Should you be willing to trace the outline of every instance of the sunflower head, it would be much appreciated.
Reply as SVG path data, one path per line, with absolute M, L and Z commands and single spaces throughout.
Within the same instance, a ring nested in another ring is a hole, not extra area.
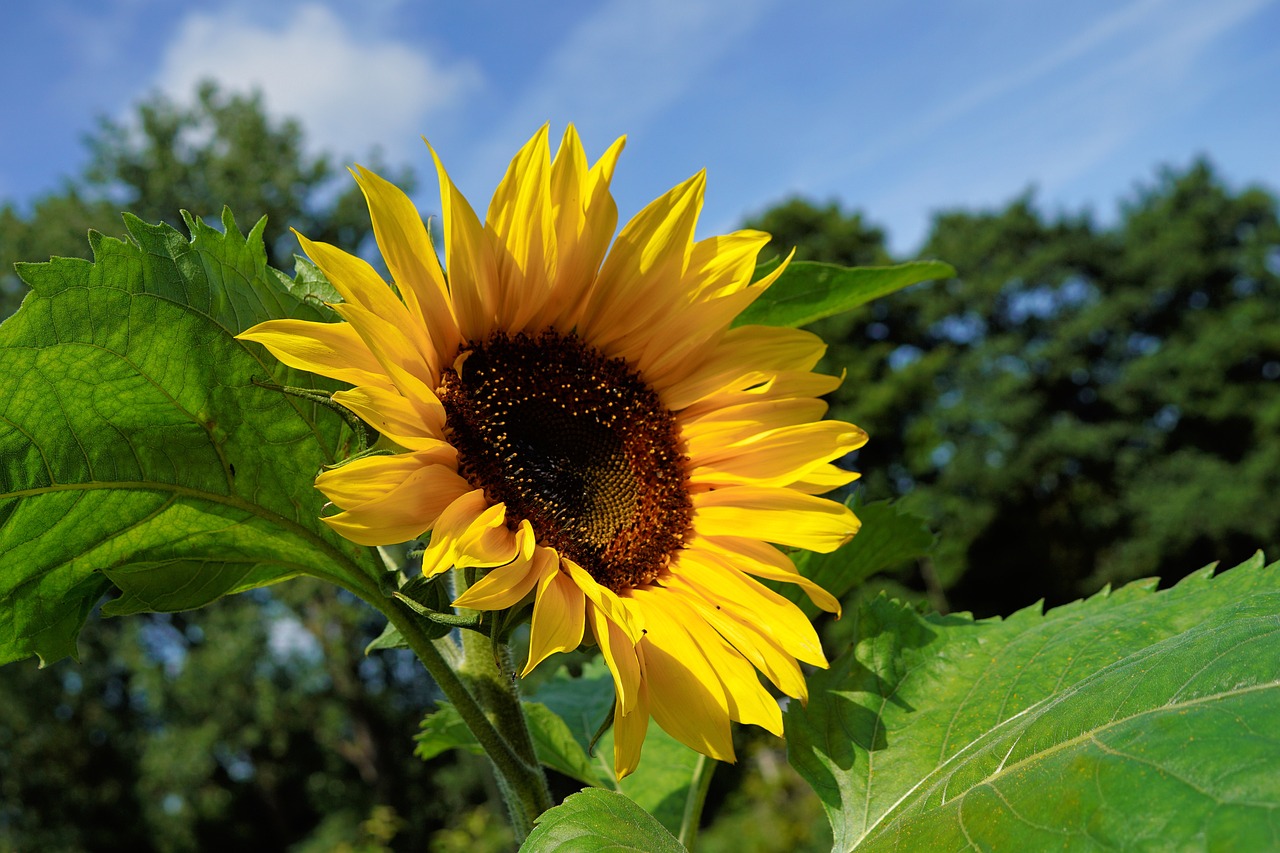
M 711 757 L 733 760 L 729 721 L 751 722 L 781 735 L 781 711 L 758 674 L 788 696 L 806 698 L 800 663 L 827 665 L 815 633 L 801 611 L 758 579 L 798 583 L 819 607 L 838 613 L 838 602 L 797 572 L 782 547 L 830 552 L 856 533 L 858 521 L 846 506 L 818 496 L 857 477 L 834 464 L 866 440 L 857 426 L 826 419 L 821 400 L 840 380 L 812 372 L 825 347 L 804 330 L 730 324 L 786 267 L 752 284 L 756 258 L 769 236 L 753 230 L 694 240 L 705 181 L 701 172 L 649 204 L 614 236 L 618 213 L 609 188 L 622 139 L 591 165 L 572 126 L 552 158 L 545 126 L 516 155 L 481 222 L 436 158 L 444 223 L 445 267 L 441 266 L 419 214 L 402 191 L 365 169 L 356 170 L 395 291 L 365 261 L 328 244 L 299 240 L 344 299 L 333 306 L 343 323 L 272 320 L 242 333 L 287 364 L 352 384 L 332 398 L 377 429 L 400 453 L 356 459 L 320 475 L 315 484 L 340 511 L 323 519 L 338 533 L 362 545 L 393 544 L 431 533 L 422 568 L 428 577 L 454 566 L 488 570 L 454 602 L 457 607 L 493 611 L 534 599 L 527 672 L 551 654 L 595 641 L 611 669 L 615 686 L 615 764 L 619 777 L 635 769 L 651 717 L 676 738 Z

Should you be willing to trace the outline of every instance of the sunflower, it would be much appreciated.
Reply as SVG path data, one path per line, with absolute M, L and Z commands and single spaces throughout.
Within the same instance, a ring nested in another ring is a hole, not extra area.
M 819 338 L 802 330 L 730 324 L 786 267 L 752 284 L 755 261 L 770 235 L 748 230 L 694 241 L 706 176 L 700 172 L 649 204 L 614 237 L 618 214 L 609 186 L 624 140 L 619 139 L 591 166 L 571 125 L 552 159 L 545 126 L 514 157 L 481 222 L 432 151 L 440 181 L 447 277 L 417 210 L 401 190 L 361 166 L 352 171 L 368 202 L 378 246 L 395 283 L 393 290 L 366 261 L 328 244 L 298 239 L 344 300 L 332 306 L 344 323 L 269 320 L 243 333 L 286 364 L 351 384 L 332 398 L 371 425 L 401 452 L 358 458 L 320 474 L 315 485 L 341 511 L 323 520 L 347 539 L 368 546 L 403 542 L 431 532 L 422 567 L 428 577 L 455 566 L 489 570 L 453 603 L 460 608 L 501 611 L 533 597 L 527 673 L 550 655 L 595 641 L 611 671 L 615 687 L 615 768 L 620 778 L 636 768 L 650 718 L 687 746 L 718 760 L 734 760 L 730 721 L 755 724 L 781 736 L 781 711 L 756 670 L 787 696 L 807 698 L 801 663 L 827 666 L 816 633 L 800 609 L 756 579 L 798 583 L 818 607 L 838 613 L 836 599 L 799 573 L 779 546 L 830 552 L 852 537 L 860 524 L 847 506 L 818 496 L 857 477 L 832 463 L 864 443 L 866 434 L 851 424 L 825 419 L 823 396 L 841 380 L 812 372 L 825 348 Z

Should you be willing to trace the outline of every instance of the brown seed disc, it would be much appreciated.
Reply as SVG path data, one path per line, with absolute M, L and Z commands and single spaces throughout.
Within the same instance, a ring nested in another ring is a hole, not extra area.
M 448 439 L 458 451 L 460 473 L 492 501 L 505 503 L 509 527 L 528 518 L 541 544 L 552 547 L 587 570 L 597 582 L 617 592 L 653 580 L 683 543 L 692 512 L 676 420 L 654 393 L 622 359 L 607 359 L 574 336 L 549 330 L 536 337 L 495 333 L 486 342 L 464 344 L 462 364 L 445 371 L 438 394 L 445 408 Z

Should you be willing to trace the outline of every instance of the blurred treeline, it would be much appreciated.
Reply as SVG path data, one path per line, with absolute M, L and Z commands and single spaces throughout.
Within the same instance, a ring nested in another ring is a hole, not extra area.
M 1005 614 L 1043 598 L 1052 606 L 1136 578 L 1159 576 L 1169 583 L 1215 560 L 1229 567 L 1280 541 L 1280 518 L 1271 496 L 1280 480 L 1280 230 L 1277 196 L 1263 187 L 1230 188 L 1204 159 L 1182 170 L 1164 169 L 1130 194 L 1114 226 L 1100 227 L 1088 214 L 1040 212 L 1030 193 L 992 212 L 952 211 L 936 215 L 920 257 L 944 259 L 959 271 L 956 279 L 921 285 L 816 328 L 831 343 L 826 367 L 849 374 L 832 401 L 834 414 L 866 428 L 872 438 L 856 459 L 868 499 L 896 496 L 941 534 L 933 559 L 905 573 L 901 580 L 934 593 L 932 600 L 981 615 Z M 771 232 L 779 252 L 795 244 L 798 258 L 847 264 L 890 263 L 881 231 L 836 205 L 792 200 L 755 217 L 750 224 Z
M 941 534 L 935 553 L 881 583 L 951 608 L 1003 614 L 1043 598 L 1056 604 L 1124 580 L 1158 574 L 1170 581 L 1215 559 L 1231 564 L 1280 539 L 1280 517 L 1269 500 L 1280 458 L 1280 230 L 1276 195 L 1262 188 L 1229 188 L 1206 161 L 1164 172 L 1130 194 L 1115 225 L 1101 226 L 1086 214 L 1042 212 L 1030 194 L 992 212 L 954 211 L 937 216 L 920 256 L 945 259 L 959 270 L 958 279 L 922 285 L 817 328 L 831 344 L 826 368 L 849 375 L 832 402 L 835 415 L 865 427 L 873 439 L 853 463 L 864 472 L 861 500 L 897 497 Z M 459 754 L 424 764 L 410 757 L 412 735 L 437 694 L 411 657 L 362 651 L 382 627 L 360 602 L 319 583 L 294 581 L 188 613 L 90 621 L 81 639 L 81 659 L 38 671 L 33 660 L 0 668 L 0 850 L 499 850 L 511 847 L 498 799 L 479 758 Z M 266 214 L 269 260 L 288 271 L 296 245 L 287 228 L 346 247 L 369 247 L 370 229 L 362 198 L 331 157 L 308 154 L 299 125 L 266 117 L 258 98 L 230 96 L 204 85 L 191 106 L 152 98 L 127 123 L 104 122 L 87 141 L 92 156 L 82 175 L 25 209 L 0 205 L 0 318 L 16 310 L 24 290 L 11 265 L 57 255 L 88 256 L 87 229 L 123 236 L 118 210 L 179 225 L 179 208 L 213 221 L 226 203 L 244 229 Z M 742 762 L 717 771 L 699 849 L 713 851 L 824 849 L 831 842 L 817 801 L 787 766 L 781 741 L 740 730 Z M 882 230 L 838 204 L 793 199 L 755 216 L 748 224 L 772 232 L 780 253 L 796 245 L 799 258 L 848 264 L 893 263 Z M 404 186 L 412 174 L 388 174 Z

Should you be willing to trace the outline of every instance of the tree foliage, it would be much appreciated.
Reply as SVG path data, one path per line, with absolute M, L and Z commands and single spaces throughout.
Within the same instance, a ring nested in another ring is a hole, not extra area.
M 1042 213 L 1028 194 L 993 212 L 952 211 L 937 215 L 921 256 L 946 258 L 959 272 L 957 279 L 917 287 L 822 327 L 833 369 L 849 368 L 849 376 L 834 402 L 835 413 L 866 428 L 872 438 L 856 459 L 871 498 L 898 495 L 942 533 L 932 566 L 957 608 L 1004 614 L 1042 597 L 1059 604 L 1111 583 L 1164 572 L 1171 580 L 1209 561 L 1237 562 L 1280 534 L 1280 519 L 1269 507 L 1269 483 L 1280 468 L 1280 448 L 1272 439 L 1280 428 L 1280 232 L 1275 195 L 1259 187 L 1231 190 L 1205 161 L 1181 170 L 1166 169 L 1124 205 L 1116 225 L 1103 228 L 1087 215 Z M 859 216 L 792 200 L 749 224 L 779 228 L 778 251 L 795 242 L 802 258 L 836 261 L 873 257 L 883 238 Z
M 63 189 L 37 199 L 25 215 L 9 202 L 0 207 L 0 318 L 15 310 L 24 290 L 13 271 L 14 262 L 42 260 L 52 256 L 89 257 L 85 233 L 92 229 L 110 236 L 125 236 L 119 210 L 127 210 L 144 221 L 181 225 L 180 211 L 185 210 L 210 221 L 217 221 L 224 206 L 230 206 L 246 222 L 268 217 L 264 236 L 271 265 L 289 270 L 297 245 L 288 229 L 295 228 L 312 239 L 350 247 L 360 246 L 372 233 L 362 195 L 352 181 L 335 181 L 341 172 L 330 155 L 308 153 L 301 124 L 291 119 L 278 120 L 266 115 L 260 94 L 223 93 L 212 81 L 200 84 L 191 103 L 179 103 L 159 93 L 141 103 L 126 121 L 101 117 L 97 129 L 86 140 L 91 157 L 83 172 L 69 179 Z M 386 176 L 402 186 L 412 186 L 412 173 L 401 171 Z M 377 151 L 368 165 L 380 171 Z

